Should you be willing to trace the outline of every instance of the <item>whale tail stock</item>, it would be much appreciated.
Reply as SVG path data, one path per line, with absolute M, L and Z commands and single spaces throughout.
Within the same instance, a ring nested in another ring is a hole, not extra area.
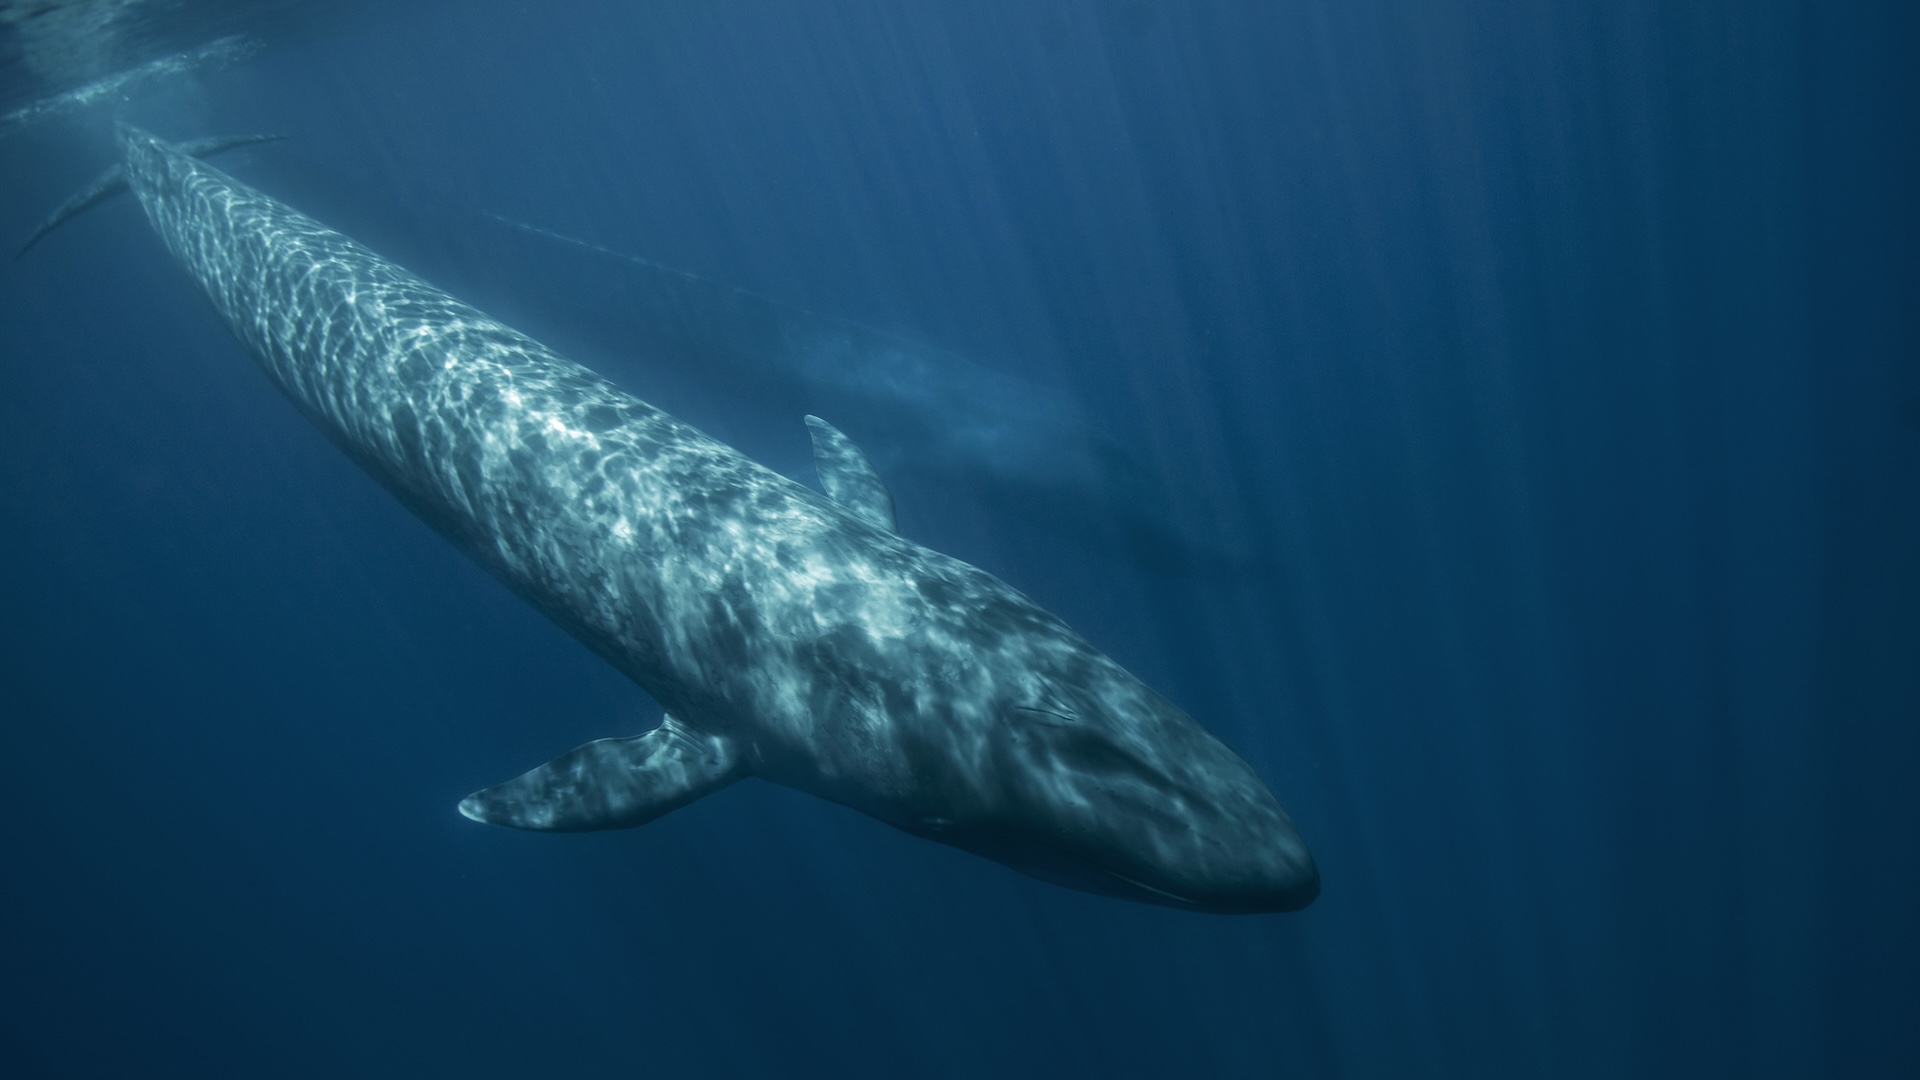
M 54 229 L 89 209 L 126 190 L 127 182 L 121 165 L 116 162 L 47 215 L 17 250 L 14 256 L 16 261 Z M 287 139 L 285 135 L 266 134 L 214 137 L 177 144 L 177 150 L 197 158 L 206 158 L 234 148 Z
M 463 815 L 478 822 L 538 831 L 591 831 L 639 826 L 723 787 L 745 774 L 745 762 L 733 740 L 690 731 L 668 715 L 658 728 L 636 737 L 592 741 L 519 777 L 468 796 L 458 806 Z

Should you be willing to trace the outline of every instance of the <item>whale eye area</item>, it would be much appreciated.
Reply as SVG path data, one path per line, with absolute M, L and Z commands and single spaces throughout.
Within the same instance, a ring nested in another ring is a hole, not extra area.
M 1035 775 L 1048 777 L 1053 786 L 1072 790 L 1083 796 L 1097 792 L 1111 798 L 1161 789 L 1165 784 L 1164 775 L 1150 761 L 1127 747 L 1123 739 L 1097 725 L 1090 724 L 1068 708 L 1050 703 L 1015 706 L 1011 738 L 1017 753 L 1031 764 L 1040 766 Z

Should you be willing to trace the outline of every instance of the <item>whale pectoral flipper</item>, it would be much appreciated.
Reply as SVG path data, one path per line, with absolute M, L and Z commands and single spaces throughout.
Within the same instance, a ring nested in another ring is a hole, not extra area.
M 639 826 L 724 786 L 743 774 L 742 760 L 732 741 L 689 731 L 668 716 L 658 728 L 637 737 L 604 739 L 588 743 L 510 781 L 474 793 L 458 804 L 462 815 L 479 822 L 540 831 L 588 831 Z
M 127 188 L 123 166 L 115 163 L 47 216 L 17 250 L 13 258 L 18 261 L 47 234 L 68 220 L 103 202 Z M 286 139 L 285 135 L 248 135 L 207 138 L 178 144 L 174 149 L 197 158 L 205 158 L 233 148 Z
M 889 532 L 896 532 L 895 509 L 890 493 L 867 457 L 852 441 L 826 421 L 809 414 L 805 419 L 811 437 L 817 474 L 826 493 L 852 515 Z

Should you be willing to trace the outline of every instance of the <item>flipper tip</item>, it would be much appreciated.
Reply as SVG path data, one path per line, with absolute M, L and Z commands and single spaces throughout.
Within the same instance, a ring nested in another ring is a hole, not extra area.
M 484 814 L 483 803 L 479 796 L 480 793 L 476 793 L 461 800 L 458 806 L 459 813 L 467 819 L 484 824 L 490 824 Z

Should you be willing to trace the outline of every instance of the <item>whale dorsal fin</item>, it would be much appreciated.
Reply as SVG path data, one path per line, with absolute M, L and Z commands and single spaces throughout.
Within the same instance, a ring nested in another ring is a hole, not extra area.
M 538 831 L 587 831 L 631 827 L 646 823 L 730 783 L 745 773 L 744 762 L 732 741 L 689 731 L 668 715 L 659 727 L 638 737 L 605 739 L 588 743 L 517 778 L 472 794 L 459 804 L 460 813 L 474 821 Z
M 890 532 L 897 532 L 893 499 L 865 454 L 841 432 L 819 417 L 808 414 L 805 419 L 810 432 L 817 475 L 826 493 L 845 510 L 864 521 Z

